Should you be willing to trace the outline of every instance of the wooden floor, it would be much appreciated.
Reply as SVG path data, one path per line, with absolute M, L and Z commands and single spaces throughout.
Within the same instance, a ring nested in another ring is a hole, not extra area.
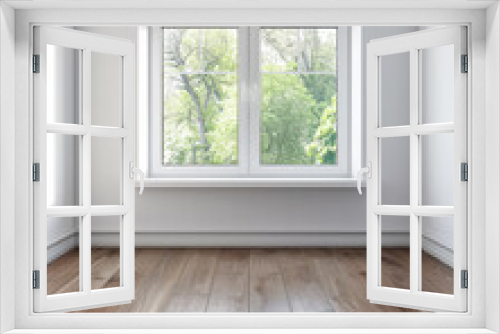
M 282 249 L 183 249 L 143 248 L 136 250 L 136 299 L 129 304 L 90 310 L 85 312 L 406 312 L 414 310 L 371 304 L 366 298 L 366 251 L 360 248 Z M 118 250 L 114 249 L 92 248 L 92 288 L 113 287 L 119 285 Z M 383 250 L 383 262 L 382 285 L 409 288 L 409 248 L 391 248 Z M 69 292 L 78 289 L 78 258 L 76 251 L 65 255 L 49 264 L 48 277 L 60 283 L 49 282 L 49 293 Z M 422 284 L 424 290 L 451 294 L 453 284 L 452 269 L 424 253 L 422 262 L 426 275 Z

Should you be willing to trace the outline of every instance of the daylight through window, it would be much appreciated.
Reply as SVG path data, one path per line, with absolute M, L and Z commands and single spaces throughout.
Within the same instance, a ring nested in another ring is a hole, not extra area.
M 323 174 L 347 175 L 347 144 L 340 133 L 348 129 L 338 125 L 347 122 L 337 101 L 346 101 L 348 96 L 339 96 L 339 60 L 338 54 L 339 28 L 281 28 L 263 27 L 256 28 L 161 28 L 162 74 L 161 125 L 161 149 L 156 150 L 162 157 L 151 160 L 156 162 L 152 169 L 154 174 L 191 171 L 194 176 L 194 167 L 201 168 L 210 176 L 210 170 L 215 171 L 219 177 L 223 168 L 232 167 L 231 175 L 264 174 L 269 170 L 273 176 L 279 174 L 276 168 L 283 167 L 284 175 L 290 175 L 290 167 L 301 175 L 308 173 L 315 174 L 323 167 Z M 347 67 L 347 63 L 340 66 Z

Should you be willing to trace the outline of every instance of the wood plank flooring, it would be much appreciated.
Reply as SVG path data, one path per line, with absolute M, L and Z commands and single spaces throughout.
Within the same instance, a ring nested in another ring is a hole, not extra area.
M 415 310 L 371 304 L 366 298 L 366 250 L 361 248 L 214 249 L 191 249 L 137 248 L 136 253 L 136 299 L 129 304 L 94 309 L 83 312 L 410 312 Z M 48 291 L 52 294 L 78 290 L 78 260 L 77 251 L 71 251 L 48 265 Z M 92 248 L 92 286 L 100 289 L 119 285 L 119 269 L 116 265 L 118 253 L 115 248 Z M 384 249 L 382 260 L 383 266 L 382 285 L 404 287 L 409 280 L 408 247 Z M 424 275 L 422 286 L 425 291 L 451 293 L 453 286 L 453 270 L 424 252 L 422 263 Z

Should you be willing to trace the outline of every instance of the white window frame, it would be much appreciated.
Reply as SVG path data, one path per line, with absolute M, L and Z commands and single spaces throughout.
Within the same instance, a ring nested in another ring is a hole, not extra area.
M 150 57 L 151 107 L 149 115 L 151 120 L 149 127 L 151 136 L 148 147 L 140 147 L 138 151 L 149 150 L 149 162 L 148 177 L 152 178 L 205 177 L 240 177 L 248 174 L 248 102 L 248 87 L 246 83 L 248 76 L 248 68 L 243 65 L 247 63 L 247 42 L 248 28 L 238 27 L 238 34 L 238 66 L 237 70 L 238 92 L 238 164 L 234 166 L 210 166 L 204 165 L 194 166 L 190 165 L 184 166 L 164 166 L 162 162 L 163 158 L 163 95 L 163 27 L 153 27 L 149 29 L 151 34 Z
M 222 10 L 190 9 L 188 13 L 181 9 L 121 9 L 117 10 L 50 8 L 45 10 L 29 9 L 35 3 L 29 3 L 26 10 L 17 11 L 15 26 L 16 46 L 15 147 L 16 151 L 15 226 L 9 221 L 0 221 L 3 231 L 9 231 L 2 238 L 1 261 L 10 270 L 2 272 L 2 279 L 15 284 L 15 293 L 8 293 L 12 285 L 0 286 L 2 297 L 7 296 L 6 304 L 15 308 L 0 308 L 10 325 L 7 330 L 15 328 L 12 333 L 45 333 L 49 332 L 80 333 L 109 333 L 124 332 L 126 327 L 128 333 L 143 333 L 148 329 L 173 328 L 199 328 L 198 332 L 223 333 L 248 332 L 249 327 L 259 333 L 285 333 L 297 328 L 302 328 L 301 332 L 356 333 L 490 333 L 499 328 L 498 272 L 500 268 L 498 261 L 499 230 L 497 217 L 498 175 L 491 174 L 486 189 L 489 195 L 486 199 L 484 168 L 496 173 L 498 165 L 491 162 L 486 166 L 485 158 L 498 159 L 498 136 L 497 89 L 500 84 L 497 67 L 498 55 L 495 50 L 500 47 L 496 30 L 485 31 L 485 22 L 495 27 L 499 27 L 498 8 L 483 10 L 445 8 L 441 9 L 409 8 L 396 10 L 379 7 L 374 12 L 375 3 L 355 10 L 336 9 Z M 31 63 L 32 28 L 34 24 L 60 25 L 104 25 L 162 25 L 168 22 L 186 26 L 200 24 L 216 26 L 227 25 L 284 25 L 297 24 L 308 25 L 312 22 L 323 25 L 334 22 L 338 25 L 403 25 L 413 26 L 462 24 L 468 26 L 469 53 L 470 57 L 468 82 L 468 103 L 471 111 L 468 115 L 469 146 L 472 157 L 468 195 L 470 199 L 468 206 L 469 225 L 468 234 L 468 264 L 474 276 L 470 276 L 468 295 L 468 312 L 463 314 L 440 313 L 436 314 L 351 314 L 342 313 L 282 314 L 265 315 L 257 314 L 168 314 L 34 314 L 31 283 L 33 221 L 32 184 L 29 178 L 32 161 L 33 102 Z M 0 87 L 3 99 L 13 88 L 5 85 Z M 0 58 L 1 63 L 15 66 L 12 60 Z M 1 39 L 2 45 L 12 45 L 12 40 Z M 13 59 L 12 48 L 3 49 Z M 1 80 L 15 79 L 12 73 Z M 492 66 L 488 72 L 484 71 L 485 65 Z M 485 100 L 485 82 L 490 85 L 486 92 Z M 11 260 L 13 253 L 15 258 L 15 268 Z M 491 134 L 485 134 L 485 124 Z M 446 1 L 443 6 L 452 5 Z M 3 167 L 8 161 L 1 161 Z M 14 23 L 9 25 L 14 31 Z
M 250 37 L 250 72 L 251 95 L 250 134 L 250 174 L 259 177 L 304 177 L 313 178 L 317 177 L 340 178 L 346 178 L 351 176 L 350 168 L 351 164 L 350 137 L 351 133 L 348 131 L 351 117 L 348 111 L 350 98 L 349 91 L 349 63 L 348 27 L 329 26 L 337 29 L 337 106 L 338 116 L 337 121 L 338 145 L 338 164 L 334 166 L 322 165 L 307 166 L 303 165 L 262 165 L 260 160 L 261 116 L 261 99 L 262 93 L 261 88 L 260 43 L 260 29 L 252 29 Z M 361 128 L 357 134 L 361 136 Z M 299 28 L 304 26 L 295 26 Z
M 467 112 L 467 73 L 461 73 L 461 56 L 467 54 L 466 39 L 466 27 L 456 26 L 432 29 L 384 38 L 373 41 L 367 45 L 367 102 L 368 106 L 367 127 L 367 158 L 371 176 L 367 182 L 367 296 L 371 302 L 390 305 L 398 305 L 413 304 L 417 309 L 463 312 L 467 309 L 467 291 L 461 287 L 461 270 L 467 270 L 466 234 L 467 230 L 467 182 L 461 181 L 461 163 L 468 163 L 466 120 Z M 422 121 L 422 106 L 419 102 L 422 98 L 422 50 L 445 45 L 453 45 L 453 60 L 454 114 L 454 122 L 425 124 Z M 435 217 L 453 217 L 453 294 L 433 293 L 422 291 L 422 220 L 424 216 Z M 422 205 L 422 135 L 450 133 L 454 134 L 453 145 L 454 150 L 453 173 L 453 205 L 449 206 Z M 382 56 L 409 53 L 409 62 L 410 82 L 409 86 L 410 102 L 409 114 L 410 124 L 406 125 L 387 127 L 382 126 L 382 114 L 380 93 L 382 85 L 381 78 Z M 382 286 L 382 231 L 382 217 L 388 215 L 407 216 L 409 221 L 410 241 L 410 285 L 409 289 L 401 289 Z M 382 203 L 381 154 L 382 138 L 408 138 L 409 142 L 409 205 L 386 205 Z
M 45 27 L 36 27 L 35 51 L 40 55 L 40 72 L 34 77 L 35 93 L 34 160 L 40 164 L 40 181 L 34 184 L 34 234 L 34 270 L 40 270 L 40 288 L 33 291 L 36 312 L 48 312 L 86 309 L 113 304 L 127 303 L 134 299 L 135 270 L 134 253 L 135 210 L 134 181 L 129 175 L 129 167 L 134 165 L 135 135 L 134 110 L 135 98 L 133 94 L 134 88 L 135 46 L 130 41 L 63 28 Z M 81 55 L 81 87 L 80 94 L 80 124 L 47 123 L 47 93 L 51 83 L 46 70 L 49 62 L 47 46 L 52 44 L 78 50 Z M 47 248 L 47 217 L 70 217 L 79 218 L 79 278 L 80 288 L 78 292 L 47 295 Z M 49 133 L 79 136 L 79 163 L 80 205 L 70 206 L 47 206 L 47 152 L 46 137 Z M 91 65 L 93 52 L 122 57 L 122 67 L 121 82 L 123 86 L 121 123 L 121 127 L 112 127 L 91 125 Z M 120 216 L 119 234 L 120 238 L 120 287 L 91 290 L 91 227 L 93 216 Z M 121 205 L 92 205 L 91 182 L 91 142 L 93 137 L 100 138 L 121 138 L 121 164 L 116 171 L 120 179 L 120 191 Z
M 349 58 L 348 27 L 328 26 L 337 29 L 338 96 L 337 101 L 338 118 L 337 122 L 339 148 L 338 153 L 340 163 L 334 166 L 279 165 L 273 166 L 260 164 L 260 103 L 261 99 L 260 74 L 260 27 L 251 27 L 239 26 L 238 31 L 238 82 L 239 86 L 238 117 L 238 157 L 238 166 L 163 166 L 162 161 L 163 154 L 162 141 L 163 81 L 162 52 L 163 36 L 161 27 L 154 27 L 150 29 L 150 77 L 151 87 L 150 132 L 149 147 L 140 146 L 138 151 L 149 150 L 149 160 L 148 177 L 152 179 L 159 178 L 309 178 L 347 178 L 353 175 L 351 171 L 350 121 L 351 117 L 348 111 L 350 101 Z M 362 136 L 359 129 L 357 136 Z

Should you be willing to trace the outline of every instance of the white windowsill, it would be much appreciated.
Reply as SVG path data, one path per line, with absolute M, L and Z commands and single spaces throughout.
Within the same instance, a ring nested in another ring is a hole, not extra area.
M 357 182 L 356 178 L 147 178 L 145 181 L 145 187 L 357 187 Z M 139 187 L 139 181 L 136 181 L 136 187 Z M 365 182 L 363 182 L 363 187 L 365 186 Z

